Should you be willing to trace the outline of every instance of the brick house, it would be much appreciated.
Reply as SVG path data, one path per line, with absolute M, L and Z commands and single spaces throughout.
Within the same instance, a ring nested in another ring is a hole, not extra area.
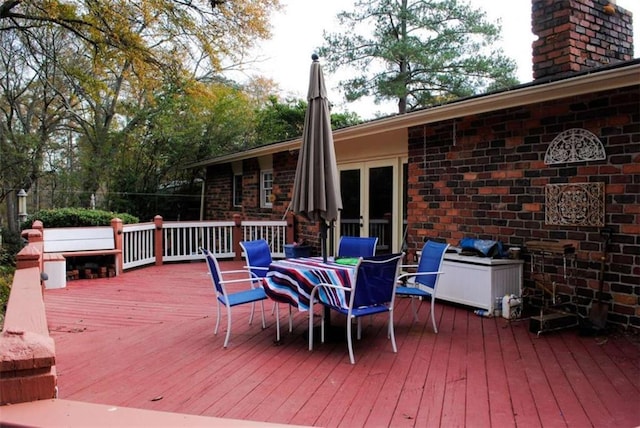
M 605 247 L 602 229 L 612 231 L 607 251 L 603 300 L 610 302 L 608 322 L 640 330 L 640 60 L 633 58 L 632 24 L 630 13 L 604 0 L 532 0 L 532 28 L 538 39 L 533 44 L 533 81 L 502 91 L 468 98 L 402 115 L 386 117 L 333 132 L 344 207 L 331 239 L 347 234 L 380 236 L 379 252 L 404 250 L 412 254 L 428 239 L 444 240 L 456 246 L 463 237 L 500 240 L 507 246 L 522 247 L 525 260 L 524 286 L 534 287 L 527 241 L 566 240 L 575 244 L 575 264 L 571 280 L 560 281 L 559 292 L 572 296 L 581 314 L 587 314 L 599 286 L 601 260 Z M 206 219 L 227 219 L 236 213 L 247 219 L 281 219 L 288 211 L 300 143 L 299 138 L 199 162 L 196 166 L 206 167 L 205 214 Z M 297 217 L 296 235 L 317 246 L 317 227 Z M 551 275 L 557 274 L 563 262 L 555 257 L 546 268 Z

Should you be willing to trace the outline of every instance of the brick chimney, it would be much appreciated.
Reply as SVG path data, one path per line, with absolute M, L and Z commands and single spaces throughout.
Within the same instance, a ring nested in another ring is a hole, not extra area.
M 633 59 L 633 46 L 632 13 L 616 5 L 614 0 L 532 0 L 532 31 L 539 38 L 532 43 L 533 53 L 533 79 L 557 77 L 597 67 Z

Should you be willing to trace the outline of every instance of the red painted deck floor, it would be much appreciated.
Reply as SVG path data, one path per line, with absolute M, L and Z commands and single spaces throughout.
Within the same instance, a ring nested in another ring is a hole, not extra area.
M 45 299 L 49 326 L 56 343 L 59 398 L 145 409 L 277 423 L 332 427 L 378 426 L 423 427 L 429 426 L 524 427 L 631 427 L 640 425 L 640 349 L 636 340 L 618 334 L 605 337 L 582 337 L 573 329 L 538 336 L 529 332 L 528 322 L 476 317 L 471 308 L 436 303 L 440 333 L 434 334 L 428 322 L 428 304 L 421 307 L 421 322 L 413 322 L 408 299 L 398 299 L 396 316 L 397 355 L 393 353 L 386 335 L 384 316 L 363 322 L 363 340 L 354 344 L 356 364 L 350 365 L 346 343 L 318 344 L 312 352 L 308 351 L 304 331 L 307 326 L 307 313 L 295 313 L 292 334 L 286 331 L 286 307 L 280 311 L 284 328 L 282 345 L 275 346 L 275 325 L 271 301 L 266 304 L 268 329 L 262 331 L 258 320 L 248 326 L 248 307 L 234 307 L 234 323 L 229 349 L 222 349 L 225 329 L 214 337 L 215 297 L 204 263 L 186 263 L 144 268 L 127 272 L 116 278 L 70 281 L 65 289 L 46 290 Z M 222 269 L 237 268 L 239 263 L 222 262 Z

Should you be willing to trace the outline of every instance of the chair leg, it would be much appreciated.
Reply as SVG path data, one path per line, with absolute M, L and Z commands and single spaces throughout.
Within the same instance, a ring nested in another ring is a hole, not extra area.
M 251 325 L 253 321 L 253 319 L 255 308 L 255 302 L 252 302 L 251 305 L 251 309 L 250 313 L 249 324 Z
M 353 351 L 353 347 L 352 343 L 351 334 L 352 320 L 348 318 L 347 319 L 347 336 L 349 355 L 351 364 L 355 364 L 355 361 Z
M 276 337 L 276 341 L 279 342 L 280 342 L 280 332 L 279 313 L 279 306 L 276 302 L 275 308 L 276 326 L 276 333 L 277 331 Z
M 216 318 L 216 323 L 214 333 L 214 335 L 217 335 L 220 322 L 221 318 L 221 314 L 220 303 L 221 302 L 217 301 L 216 312 L 217 317 Z
M 395 339 L 394 329 L 393 318 L 393 311 L 389 311 L 389 329 L 390 337 L 392 344 L 392 346 L 394 353 L 397 353 L 397 347 Z
M 309 351 L 313 351 L 313 317 L 314 315 L 313 311 L 313 307 L 309 307 L 309 332 L 308 330 L 309 337 Z
M 321 308 L 321 343 L 324 343 L 325 339 L 325 312 L 324 308 Z
M 264 301 L 261 300 L 260 303 L 261 307 L 262 321 L 262 328 L 263 330 L 266 329 L 266 323 L 264 305 Z
M 357 339 L 360 340 L 361 340 L 361 329 L 362 331 L 361 324 L 361 318 L 357 318 Z M 371 317 L 370 315 L 370 323 L 371 321 L 372 315 Z
M 435 334 L 436 333 L 437 335 L 438 332 L 436 324 L 435 315 L 435 296 L 432 295 L 431 298 L 431 318 Z
M 291 306 L 290 304 L 288 309 L 289 315 L 289 333 L 293 332 L 292 331 L 292 323 L 293 325 L 292 318 L 292 313 Z
M 227 306 L 227 320 L 228 318 L 227 327 L 227 331 L 225 341 L 223 347 L 227 348 L 231 333 L 231 327 L 232 323 L 231 316 L 231 310 L 230 306 Z
M 418 314 L 418 308 L 416 307 L 415 300 L 419 298 L 413 296 L 409 299 L 411 299 L 411 305 L 414 317 L 414 321 L 417 322 L 419 321 Z

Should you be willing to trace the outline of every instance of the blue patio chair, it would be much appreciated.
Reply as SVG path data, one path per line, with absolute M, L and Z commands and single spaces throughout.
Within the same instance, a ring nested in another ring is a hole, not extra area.
M 431 299 L 431 318 L 435 334 L 438 332 L 435 319 L 435 298 L 437 290 L 438 281 L 442 273 L 441 268 L 443 258 L 450 244 L 427 241 L 423 247 L 418 265 L 403 265 L 402 269 L 414 269 L 416 272 L 404 273 L 399 276 L 397 280 L 403 284 L 396 287 L 396 293 L 397 295 L 411 298 L 411 304 L 415 321 L 418 321 L 417 309 L 415 305 L 415 301 L 427 298 Z
M 270 247 L 267 241 L 263 239 L 248 241 L 241 241 L 240 243 L 245 255 L 247 264 L 246 268 L 250 271 L 253 276 L 260 278 L 264 278 L 268 271 L 269 266 L 272 262 L 272 257 Z
M 345 315 L 347 320 L 347 338 L 350 360 L 351 364 L 355 364 L 351 334 L 352 321 L 357 319 L 357 339 L 361 340 L 361 317 L 383 313 L 389 313 L 388 335 L 392 344 L 393 352 L 397 352 L 393 323 L 393 314 L 395 291 L 401 263 L 405 253 L 360 258 L 355 268 L 354 281 L 351 288 L 329 283 L 318 284 L 312 291 L 310 298 L 311 303 L 316 300 L 322 305 Z M 309 350 L 313 350 L 313 311 L 310 307 L 309 316 Z M 324 342 L 324 323 L 325 311 L 322 311 L 321 326 L 321 342 Z
M 214 334 L 217 334 L 220 322 L 223 305 L 226 309 L 227 315 L 227 331 L 223 347 L 227 348 L 231 333 L 231 308 L 238 305 L 248 304 L 252 304 L 249 323 L 252 324 L 255 307 L 255 302 L 260 302 L 262 313 L 262 328 L 266 329 L 263 300 L 267 299 L 265 292 L 261 285 L 262 279 L 253 275 L 244 278 L 230 279 L 225 279 L 226 276 L 234 274 L 247 274 L 247 270 L 239 270 L 221 271 L 217 260 L 213 254 L 207 249 L 201 248 L 202 252 L 205 256 L 211 277 L 217 296 L 217 316 Z M 238 291 L 230 292 L 227 288 L 228 285 L 242 283 L 249 284 L 249 287 Z
M 367 257 L 374 256 L 378 239 L 377 237 L 362 237 L 344 236 L 340 239 L 337 257 Z
M 241 241 L 240 244 L 244 252 L 247 264 L 245 267 L 249 270 L 254 277 L 265 278 L 269 270 L 269 266 L 272 262 L 271 250 L 267 241 L 263 239 L 247 241 Z M 275 312 L 276 318 L 277 341 L 280 341 L 279 307 L 277 302 L 274 302 L 272 314 Z M 289 332 L 292 332 L 292 316 L 291 309 L 289 306 Z

